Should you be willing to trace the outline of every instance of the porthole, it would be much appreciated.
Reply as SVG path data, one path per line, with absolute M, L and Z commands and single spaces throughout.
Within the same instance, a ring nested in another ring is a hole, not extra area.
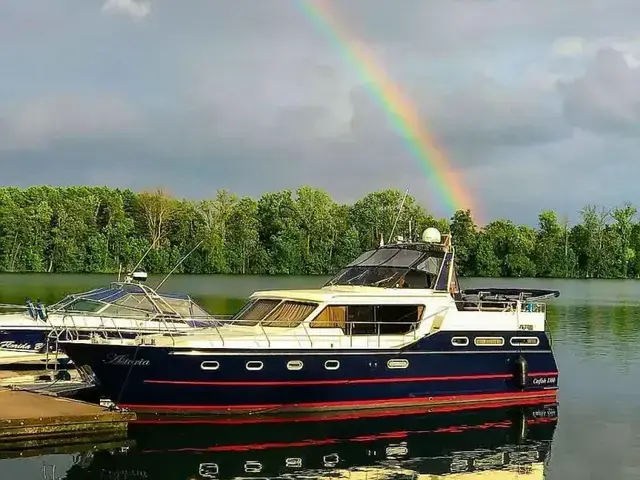
M 285 461 L 285 466 L 289 468 L 301 468 L 302 466 L 302 459 L 298 457 L 290 457 L 292 458 L 287 458 Z
M 199 475 L 206 478 L 216 478 L 219 472 L 219 466 L 215 463 L 200 463 L 198 471 Z
M 476 346 L 503 346 L 505 342 L 503 337 L 477 337 L 473 340 Z
M 262 471 L 263 466 L 261 462 L 257 461 L 247 461 L 246 463 L 245 461 L 244 469 L 246 473 L 258 473 Z
M 462 346 L 460 347 L 468 346 L 470 340 L 466 337 L 453 337 L 451 340 L 452 345 L 455 346 Z
M 340 365 L 339 361 L 335 360 L 327 360 L 324 365 L 326 370 L 337 370 L 340 366 Z
M 219 369 L 220 365 L 218 361 L 205 361 L 201 363 L 201 369 L 204 370 L 215 370 Z
M 295 370 L 293 371 L 301 370 L 303 367 L 303 362 L 299 360 L 292 360 L 287 363 L 287 369 L 290 370 Z
M 390 369 L 404 369 L 408 367 L 409 363 L 410 362 L 406 359 L 389 359 L 387 363 L 387 367 Z
M 532 347 L 540 345 L 539 344 L 539 338 L 535 337 L 514 337 L 510 339 L 510 344 L 513 346 L 528 346 Z
M 255 371 L 260 370 L 263 368 L 263 363 L 260 361 L 250 361 L 246 363 L 246 369 L 249 370 Z
M 336 466 L 339 462 L 340 458 L 337 454 L 333 453 L 328 455 L 323 456 L 323 463 L 325 467 L 332 467 Z

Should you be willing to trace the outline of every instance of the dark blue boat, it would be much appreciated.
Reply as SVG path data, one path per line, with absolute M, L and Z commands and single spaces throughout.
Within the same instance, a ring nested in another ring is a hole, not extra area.
M 281 414 L 304 411 L 339 411 L 418 408 L 502 402 L 506 404 L 555 401 L 558 387 L 558 371 L 546 326 L 546 307 L 540 300 L 560 295 L 558 291 L 506 289 L 460 290 L 455 265 L 455 252 L 449 236 L 441 236 L 436 229 L 426 229 L 422 242 L 385 245 L 362 255 L 320 289 L 255 292 L 244 307 L 226 323 L 188 333 L 151 335 L 136 340 L 80 341 L 63 342 L 63 348 L 81 370 L 97 382 L 104 395 L 120 406 L 141 412 L 161 413 L 166 412 L 225 414 Z

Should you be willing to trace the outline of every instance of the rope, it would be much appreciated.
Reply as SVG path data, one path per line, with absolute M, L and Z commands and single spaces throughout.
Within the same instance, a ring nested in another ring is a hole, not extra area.
M 138 343 L 134 352 L 134 356 L 129 369 L 125 378 L 125 380 L 122 385 L 122 387 L 117 398 L 115 402 L 114 402 L 116 406 L 120 403 L 123 394 L 129 379 L 131 373 L 135 364 L 135 360 L 136 360 L 139 348 L 141 344 L 142 343 Z

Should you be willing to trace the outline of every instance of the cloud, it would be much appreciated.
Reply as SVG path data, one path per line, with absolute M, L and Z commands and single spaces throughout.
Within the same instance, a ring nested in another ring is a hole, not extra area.
M 7 0 L 7 11 L 0 21 L 0 75 L 0 162 L 14 166 L 3 174 L 5 184 L 103 182 L 137 188 L 163 184 L 179 195 L 206 196 L 220 186 L 251 195 L 310 183 L 327 189 L 339 201 L 352 201 L 373 188 L 408 187 L 436 213 L 447 214 L 436 181 L 423 160 L 417 160 L 367 83 L 370 79 L 344 51 L 288 0 L 261 2 L 250 0 L 187 1 L 153 0 L 153 21 L 138 29 L 101 18 L 92 2 L 73 0 L 73 19 L 47 1 L 35 8 L 36 0 Z M 509 0 L 404 0 L 401 9 L 391 2 L 376 0 L 330 1 L 337 21 L 348 38 L 367 46 L 403 92 L 489 216 L 533 217 L 541 206 L 562 208 L 588 202 L 623 200 L 635 191 L 633 163 L 640 143 L 637 136 L 639 93 L 636 67 L 640 62 L 639 2 L 632 0 L 583 0 L 520 2 Z M 102 0 L 102 13 L 141 21 L 151 14 L 148 0 Z M 621 178 L 614 189 L 600 184 L 605 164 Z M 589 189 L 572 188 L 578 182 Z
M 424 129 L 433 134 L 448 147 L 463 149 L 467 147 L 487 149 L 495 147 L 510 146 L 524 147 L 556 141 L 571 135 L 571 130 L 562 117 L 561 113 L 547 93 L 529 88 L 506 86 L 493 79 L 483 75 L 474 75 L 463 85 L 444 93 L 440 92 L 430 95 L 426 93 L 408 94 L 421 117 Z M 370 96 L 365 87 L 357 87 L 352 91 L 351 98 L 354 111 L 353 128 L 361 140 L 374 136 L 390 138 L 393 134 L 385 114 Z M 424 90 L 430 91 L 427 85 Z
M 612 48 L 602 48 L 587 65 L 584 75 L 573 80 L 559 83 L 559 90 L 562 96 L 565 116 L 576 126 L 596 132 L 635 135 L 640 134 L 640 69 L 630 66 L 625 58 L 625 54 Z
M 10 112 L 0 119 L 0 150 L 19 150 L 46 149 L 56 142 L 78 140 L 83 141 L 113 139 L 120 138 L 130 135 L 139 135 L 142 131 L 142 119 L 134 107 L 118 95 L 108 94 L 89 96 L 66 94 L 33 99 Z
M 106 0 L 101 9 L 102 12 L 108 14 L 129 16 L 131 18 L 136 21 L 142 20 L 149 15 L 151 8 L 150 2 L 134 0 Z

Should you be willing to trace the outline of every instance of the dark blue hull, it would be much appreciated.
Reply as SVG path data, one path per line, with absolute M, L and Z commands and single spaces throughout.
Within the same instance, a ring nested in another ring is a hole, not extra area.
M 26 328 L 0 328 L 0 356 L 3 351 L 39 354 L 44 354 L 48 343 L 50 352 L 56 350 L 56 340 L 51 336 L 52 328 Z M 93 333 L 106 338 L 126 338 L 131 339 L 136 337 L 136 332 L 128 332 L 120 330 L 113 330 L 101 329 L 100 331 L 88 330 L 61 331 L 59 338 L 62 340 L 75 339 L 89 339 Z
M 44 353 L 49 330 L 37 329 L 0 329 L 0 352 L 5 351 L 31 353 Z
M 503 336 L 506 340 L 504 347 L 476 347 L 472 342 L 466 347 L 452 347 L 451 338 L 462 333 L 443 331 L 420 340 L 401 351 L 367 350 L 279 350 L 189 349 L 169 347 L 66 343 L 62 346 L 77 366 L 89 366 L 96 377 L 103 394 L 120 406 L 143 412 L 226 413 L 282 413 L 294 411 L 344 410 L 399 407 L 408 408 L 467 403 L 549 401 L 555 398 L 558 382 L 557 366 L 546 335 L 542 332 L 531 332 L 526 336 L 539 336 L 539 346 L 515 348 L 509 345 L 510 336 L 522 336 L 516 332 L 464 332 L 468 336 Z

